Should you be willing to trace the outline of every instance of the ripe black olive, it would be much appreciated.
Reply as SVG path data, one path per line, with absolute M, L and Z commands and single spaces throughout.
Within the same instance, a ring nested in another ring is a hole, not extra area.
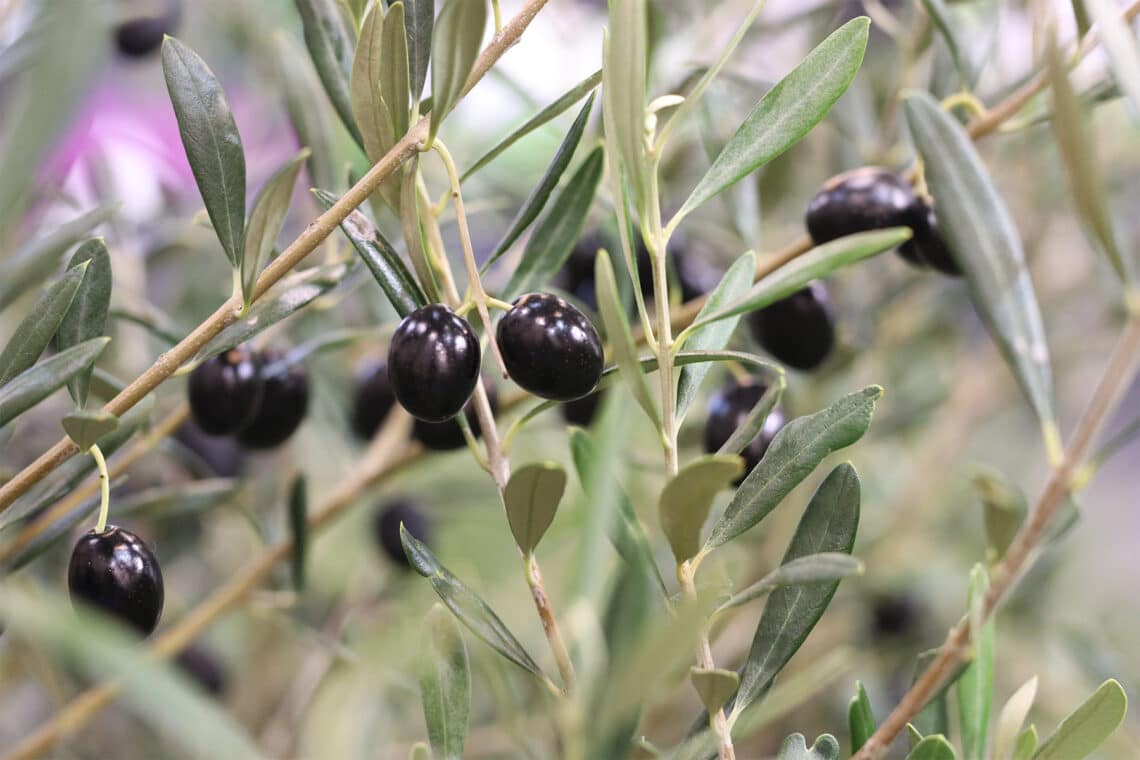
M 922 199 L 917 199 L 919 217 L 922 221 L 914 225 L 914 238 L 907 243 L 914 248 L 915 254 L 921 261 L 939 272 L 952 276 L 960 276 L 962 271 L 943 240 L 933 206 Z
M 876 637 L 883 638 L 905 636 L 914 632 L 920 623 L 922 616 L 921 606 L 912 595 L 900 591 L 876 595 L 871 604 L 871 631 Z
M 462 448 L 466 442 L 457 415 L 445 421 L 437 423 L 416 419 L 413 424 L 412 436 L 430 450 L 445 451 Z M 469 401 L 462 410 L 474 437 L 478 439 L 482 433 L 481 424 L 475 411 L 473 401 Z M 496 413 L 498 409 L 498 397 L 497 388 L 492 384 L 485 382 L 488 400 L 492 413 Z
M 382 505 L 373 520 L 373 529 L 374 539 L 378 547 L 393 564 L 403 568 L 410 568 L 410 564 L 402 545 L 399 528 L 402 523 L 410 534 L 423 543 L 429 543 L 432 531 L 429 519 L 412 501 L 401 499 Z
M 226 688 L 228 679 L 224 665 L 219 659 L 206 649 L 192 644 L 182 651 L 175 659 L 175 664 L 196 682 L 208 693 L 216 697 L 222 695 Z
M 226 478 L 240 477 L 244 464 L 243 450 L 232 438 L 206 435 L 191 418 L 179 428 L 174 437 L 194 455 L 200 464 L 195 471 L 206 469 L 214 476 Z
M 307 368 L 301 363 L 278 369 L 271 366 L 280 360 L 282 354 L 272 350 L 264 352 L 262 359 L 262 374 L 264 390 L 259 408 L 253 419 L 238 432 L 237 441 L 244 447 L 250 449 L 269 449 L 279 446 L 291 437 L 305 418 L 308 407 L 310 392 Z
M 234 433 L 247 425 L 257 412 L 263 394 L 263 383 L 260 374 L 261 358 L 246 346 L 238 346 L 203 362 L 191 372 L 188 384 L 188 399 L 192 415 L 199 428 L 208 435 L 225 435 Z
M 375 434 L 392 408 L 396 400 L 389 380 L 387 365 L 381 361 L 367 364 L 357 375 L 351 414 L 351 428 L 356 437 L 362 440 L 370 440 Z
M 155 13 L 130 19 L 120 24 L 115 30 L 115 39 L 117 48 L 122 55 L 132 58 L 145 57 L 158 50 L 162 43 L 165 35 L 172 34 L 177 28 L 181 18 L 181 0 L 162 0 L 162 7 Z M 152 0 L 147 5 L 152 7 L 158 3 Z
M 80 538 L 72 552 L 68 569 L 68 586 L 73 602 L 85 603 L 117 618 L 146 635 L 156 628 L 161 615 L 164 598 L 163 580 L 157 559 L 141 539 L 127 530 L 113 526 L 109 526 L 102 532 L 89 531 Z
M 753 336 L 761 346 L 779 361 L 793 368 L 805 371 L 815 369 L 830 355 L 835 343 L 835 314 L 827 289 L 820 281 L 809 283 L 806 288 L 749 315 L 748 320 Z
M 560 408 L 565 421 L 571 424 L 586 427 L 591 423 L 599 408 L 602 397 L 602 391 L 596 391 L 580 398 L 562 404 Z
M 388 355 L 388 374 L 395 397 L 413 417 L 430 422 L 443 422 L 456 415 L 471 396 L 478 379 L 481 360 L 481 348 L 477 337 L 469 324 L 443 305 L 434 304 L 420 308 L 404 317 L 392 337 Z
M 497 325 L 496 339 L 508 373 L 513 380 L 526 390 L 539 397 L 567 401 L 582 397 L 595 389 L 603 368 L 603 350 L 601 340 L 596 330 L 585 315 L 562 298 L 546 293 L 532 293 L 520 297 Z
M 766 391 L 768 386 L 760 382 L 748 382 L 740 384 L 733 382 L 721 388 L 710 398 L 704 434 L 704 447 L 706 452 L 715 453 L 726 443 L 744 421 Z M 770 412 L 760 431 L 740 453 L 745 463 L 744 472 L 737 483 L 741 482 L 760 461 L 776 434 L 784 425 L 786 421 L 783 411 L 777 407 Z

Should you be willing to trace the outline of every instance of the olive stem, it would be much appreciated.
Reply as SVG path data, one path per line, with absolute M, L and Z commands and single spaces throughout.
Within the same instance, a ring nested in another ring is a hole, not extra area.
M 718 753 L 721 760 L 735 760 L 735 752 L 731 737 L 731 730 L 722 706 L 709 717 L 710 727 L 718 737 L 720 741 Z M 695 566 L 688 561 L 683 561 L 677 567 L 678 580 L 686 597 L 691 600 L 696 600 L 697 594 L 694 580 Z M 698 642 L 696 660 L 699 667 L 706 670 L 716 669 L 707 632 L 702 630 Z
M 492 9 L 493 11 L 495 34 L 499 34 L 502 29 L 502 18 L 500 4 L 500 0 L 491 0 Z
M 105 458 L 98 444 L 93 444 L 88 451 L 95 461 L 98 471 L 100 490 L 100 505 L 98 517 L 95 529 L 95 533 L 102 533 L 106 528 L 109 512 L 110 488 L 110 479 Z

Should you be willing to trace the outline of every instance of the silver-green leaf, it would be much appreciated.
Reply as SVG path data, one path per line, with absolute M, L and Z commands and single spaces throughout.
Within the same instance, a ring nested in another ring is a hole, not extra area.
M 780 566 L 743 590 L 734 594 L 717 608 L 718 613 L 722 611 L 746 604 L 781 587 L 835 581 L 854 575 L 862 574 L 864 567 L 862 562 L 846 553 L 838 552 L 823 552 L 797 558 Z
M 103 335 L 110 306 L 112 283 L 112 273 L 110 256 L 102 238 L 95 238 L 83 243 L 71 259 L 68 266 L 73 268 L 87 262 L 86 273 L 56 333 L 56 348 L 62 351 Z M 88 367 L 80 372 L 68 382 L 69 392 L 80 408 L 86 403 L 92 368 Z
M 688 463 L 672 478 L 665 484 L 659 499 L 658 508 L 662 529 L 666 536 L 678 564 L 691 559 L 699 551 L 701 529 L 707 518 L 713 501 L 717 494 L 728 488 L 743 470 L 743 460 L 737 455 L 711 454 L 702 456 Z
M 739 684 L 739 676 L 735 671 L 720 669 L 705 669 L 693 667 L 690 670 L 690 678 L 706 709 L 711 713 L 721 709 L 735 692 Z
M 567 480 L 566 471 L 559 465 L 551 461 L 527 465 L 514 471 L 502 495 L 510 528 L 517 544 L 524 554 L 530 554 L 536 548 L 552 522 L 564 492 Z
M 614 167 L 621 166 L 633 189 L 635 204 L 639 211 L 644 211 L 648 194 L 649 168 L 644 146 L 648 37 L 646 0 L 623 0 L 609 4 L 609 22 L 603 44 L 603 110 L 606 117 L 607 141 L 617 146 L 617 154 L 609 156 Z
M 854 755 L 874 733 L 876 726 L 873 712 L 869 698 L 862 682 L 856 682 L 856 693 L 850 702 L 848 711 L 851 748 L 851 754 Z
M 1110 679 L 1106 681 L 1079 707 L 1062 721 L 1054 733 L 1046 739 L 1033 757 L 1037 760 L 1081 760 L 1091 755 L 1118 729 L 1127 713 L 1127 696 L 1118 681 Z
M 262 267 L 269 259 L 286 218 L 298 174 L 302 165 L 308 158 L 311 152 L 308 148 L 304 148 L 269 178 L 259 192 L 254 201 L 246 228 L 244 246 L 245 254 L 242 264 L 242 286 L 244 302 L 247 307 L 252 302 L 254 288 Z
M 19 324 L 0 355 L 0 388 L 35 363 L 51 340 L 69 309 L 82 282 L 89 264 L 84 262 L 67 270 L 64 275 L 45 291 L 33 305 L 27 316 Z
M 819 736 L 811 748 L 807 747 L 806 740 L 802 734 L 795 733 L 787 737 L 781 746 L 776 760 L 837 760 L 839 756 L 839 744 L 835 738 L 827 734 Z
M 26 410 L 30 409 L 92 364 L 110 341 L 108 337 L 99 337 L 85 342 L 63 351 L 25 370 L 0 388 L 0 427 L 4 426 Z
M 957 760 L 957 755 L 953 747 L 943 735 L 926 736 L 915 745 L 907 756 L 905 760 Z
M 81 451 L 86 451 L 101 438 L 117 429 L 120 422 L 116 415 L 99 410 L 81 411 L 65 416 L 61 423 L 67 435 Z
M 426 82 L 432 42 L 435 11 L 434 0 L 404 0 L 406 7 L 406 42 L 409 65 L 409 74 L 412 103 L 418 102 L 422 94 Z
M 466 740 L 470 705 L 471 679 L 466 647 L 455 619 L 437 602 L 429 612 L 426 622 L 425 647 L 420 673 L 421 696 L 425 719 L 432 748 L 443 760 L 460 760 Z
M 486 24 L 487 0 L 446 0 L 436 21 L 432 44 L 432 106 L 428 145 L 432 143 L 439 128 L 458 100 L 479 53 Z
M 332 122 L 325 104 L 326 97 L 312 69 L 308 58 L 284 31 L 274 32 L 277 62 L 282 80 L 282 87 L 287 113 L 301 145 L 310 149 L 307 166 L 311 180 L 318 187 L 333 187 L 336 180 L 335 154 Z
M 961 739 L 965 760 L 982 760 L 987 752 L 990 715 L 992 708 L 994 665 L 994 625 L 992 619 L 984 621 L 984 609 L 985 597 L 989 582 L 983 567 L 979 564 L 974 567 L 970 575 L 969 590 L 969 601 L 973 658 L 956 683 L 956 688 Z
M 336 5 L 335 0 L 294 0 L 302 20 L 304 39 L 317 72 L 327 94 L 341 120 L 355 141 L 363 147 L 364 143 L 353 117 L 353 112 L 350 100 L 349 73 L 352 67 L 356 39 L 345 18 Z
M 652 422 L 660 428 L 660 413 L 653 401 L 632 337 L 625 311 L 620 305 L 615 277 L 608 253 L 601 249 L 595 258 L 595 279 L 599 309 L 613 353 L 621 374 L 629 384 L 636 399 Z

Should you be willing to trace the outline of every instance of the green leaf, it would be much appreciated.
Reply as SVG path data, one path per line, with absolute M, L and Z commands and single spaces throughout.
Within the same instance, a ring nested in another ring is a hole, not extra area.
M 299 592 L 303 590 L 305 583 L 306 558 L 308 550 L 308 526 L 307 517 L 308 509 L 307 484 L 305 476 L 299 473 L 293 479 L 289 493 L 288 509 L 290 530 L 292 539 L 291 568 L 291 576 L 294 589 Z
M 909 753 L 906 760 L 957 760 L 957 755 L 953 747 L 943 735 L 935 735 L 923 738 Z
M 733 719 L 768 691 L 777 675 L 803 643 L 826 609 L 840 582 L 833 582 L 779 588 L 770 595 L 758 625 L 748 657 L 741 671 L 741 685 L 732 710 Z M 808 504 L 783 559 L 782 565 L 801 557 L 824 552 L 851 553 L 859 520 L 860 504 L 860 483 L 854 467 L 846 463 L 838 466 L 828 475 Z
M 170 486 L 158 486 L 138 491 L 115 501 L 114 512 L 117 517 L 131 516 L 136 519 L 159 519 L 202 514 L 229 502 L 240 492 L 242 481 L 231 478 L 207 478 Z
M 429 302 L 440 302 L 439 289 L 426 255 L 422 227 L 420 220 L 421 208 L 416 186 L 418 155 L 409 161 L 401 184 L 400 203 L 400 217 L 408 254 L 420 284 Z M 426 208 L 421 211 L 427 215 L 433 212 Z
M 247 308 L 252 301 L 254 288 L 262 267 L 269 259 L 275 247 L 287 214 L 298 174 L 302 165 L 312 152 L 308 148 L 304 148 L 280 168 L 263 186 L 254 201 L 244 235 L 244 258 L 242 262 L 242 285 L 244 301 Z
M 899 227 L 849 235 L 816 247 L 773 272 L 756 283 L 743 295 L 712 313 L 699 317 L 684 332 L 691 333 L 720 320 L 760 309 L 802 289 L 810 283 L 834 271 L 896 247 L 911 238 L 910 228 Z
M 1055 430 L 1052 378 L 1042 320 L 1015 225 L 965 130 L 928 95 L 916 93 L 904 99 L 904 112 L 917 149 L 923 155 L 926 179 L 937 206 L 942 234 L 969 282 L 974 303 L 1046 429 Z
M 658 508 L 662 529 L 668 539 L 678 565 L 690 559 L 699 551 L 701 529 L 708 516 L 713 500 L 719 492 L 728 488 L 742 474 L 743 460 L 737 455 L 710 454 L 699 457 L 687 464 L 672 478 L 667 482 L 660 495 Z
M 211 223 L 226 255 L 234 269 L 242 268 L 244 249 L 246 174 L 245 159 L 240 135 L 221 85 L 206 63 L 191 49 L 173 37 L 167 37 L 162 46 L 162 65 L 168 91 L 175 113 L 185 151 Z
M 394 308 L 401 317 L 422 306 L 427 305 L 427 301 L 421 289 L 394 248 L 361 211 L 352 211 L 339 226 L 353 245 Z M 335 196 L 323 190 L 314 190 L 317 199 L 327 210 L 338 200 Z
M 962 52 L 963 46 L 959 41 L 955 24 L 942 0 L 922 0 L 923 5 L 945 43 L 963 86 L 967 90 L 971 89 L 975 82 L 975 76 L 971 74 L 968 58 Z
M 420 671 L 420 681 L 423 709 L 432 748 L 444 760 L 459 760 L 462 756 L 468 728 L 468 718 L 470 705 L 471 679 L 467 651 L 460 631 L 454 620 L 437 602 L 429 612 L 426 622 L 425 648 Z
M 411 87 L 411 98 L 413 103 L 419 101 L 426 82 L 432 43 L 434 19 L 434 0 L 404 0 L 406 7 L 406 45 L 409 64 L 409 75 Z
M 792 146 L 824 118 L 831 107 L 848 88 L 861 64 L 868 39 L 870 20 L 861 16 L 849 22 L 833 33 L 811 52 L 794 70 L 768 91 L 730 139 L 670 224 L 674 225 L 687 214 Z
M 786 381 L 783 374 L 778 374 L 733 433 L 717 452 L 724 454 L 738 454 L 746 448 L 762 430 L 769 416 L 775 408 L 781 398 L 786 386 Z
M 440 563 L 428 547 L 414 537 L 401 524 L 401 538 L 404 549 L 413 568 L 428 579 L 439 597 L 452 613 L 475 635 L 511 662 L 539 677 L 545 679 L 539 667 L 516 638 L 487 604 Z
M 984 568 L 977 564 L 971 572 L 969 596 L 973 660 L 959 678 L 956 687 L 961 738 L 965 760 L 983 760 L 987 748 L 988 731 L 993 694 L 994 646 L 994 625 L 992 619 L 983 623 L 985 594 L 989 584 Z
M 381 65 L 379 73 L 379 83 L 381 96 L 388 109 L 393 135 L 393 142 L 408 131 L 410 114 L 409 77 L 409 51 L 407 47 L 407 35 L 405 27 L 405 5 L 399 1 L 390 5 L 383 22 L 383 41 L 381 45 Z
M 486 24 L 487 9 L 485 0 L 446 0 L 435 24 L 435 31 L 432 43 L 432 114 L 427 145 L 432 143 L 441 124 L 459 99 L 479 52 Z
M 660 414 L 652 399 L 635 347 L 625 311 L 621 306 L 618 298 L 616 282 L 608 253 L 600 249 L 595 260 L 595 279 L 599 309 L 613 353 L 621 374 L 629 384 L 636 399 L 655 426 L 661 427 Z
M 298 45 L 283 31 L 279 30 L 273 34 L 276 51 L 275 59 L 282 79 L 282 89 L 289 119 L 301 145 L 310 148 L 307 165 L 312 182 L 318 187 L 332 187 L 336 180 L 334 141 L 332 124 L 325 106 L 326 98 L 306 55 L 301 52 Z
M 139 645 L 138 638 L 120 624 L 85 607 L 74 610 L 65 598 L 41 588 L 34 591 L 6 583 L 0 586 L 0 616 L 13 632 L 79 667 L 94 682 L 113 680 L 121 685 L 123 698 L 137 713 L 179 747 L 167 746 L 169 753 L 191 757 L 209 757 L 218 760 L 241 760 L 261 756 L 258 745 L 219 704 L 191 685 L 186 678 L 147 654 Z
M 430 748 L 424 742 L 418 742 L 413 745 L 409 751 L 408 760 L 433 760 Z
M 797 558 L 780 566 L 766 575 L 762 579 L 733 595 L 716 609 L 717 613 L 746 604 L 781 587 L 837 581 L 850 576 L 863 574 L 864 566 L 862 562 L 846 553 L 838 552 L 823 552 Z
M 694 321 L 698 321 L 741 297 L 751 287 L 755 271 L 755 255 L 749 250 L 738 258 L 726 272 L 714 290 L 710 293 Z M 690 351 L 721 350 L 727 345 L 740 320 L 738 315 L 690 332 L 682 346 Z M 677 385 L 677 417 L 682 420 L 696 397 L 699 387 L 710 367 L 705 363 L 682 368 Z
M 873 712 L 868 695 L 862 683 L 856 681 L 856 693 L 849 702 L 848 717 L 852 756 L 856 753 L 874 733 L 876 726 Z
M 1024 684 L 1010 697 L 1001 710 L 996 725 L 992 757 L 996 760 L 1010 760 L 1014 752 L 1023 725 L 1035 700 L 1038 681 L 1036 675 Z
M 63 428 L 70 439 L 79 447 L 80 451 L 85 452 L 102 437 L 114 431 L 119 425 L 119 418 L 113 414 L 102 411 L 80 411 L 64 417 L 61 422 Z
M 1118 246 L 1104 191 L 1104 183 L 1089 134 L 1087 120 L 1068 77 L 1067 66 L 1062 54 L 1052 41 L 1047 50 L 1047 61 L 1055 112 L 1051 122 L 1064 165 L 1076 210 L 1093 245 L 1108 259 L 1121 279 L 1127 283 L 1134 279 L 1129 262 L 1124 257 Z
M 1135 114 L 1140 114 L 1140 52 L 1135 35 L 1130 25 L 1124 21 L 1121 9 L 1109 0 L 1083 0 L 1086 9 L 1099 30 L 1101 44 L 1107 52 L 1111 68 L 1120 89 L 1131 102 Z
M 484 264 L 481 272 L 486 272 L 492 264 L 508 251 L 511 246 L 535 219 L 544 208 L 550 196 L 569 164 L 577 148 L 587 123 L 595 96 L 591 94 L 555 154 L 543 177 L 531 192 L 506 232 Z M 573 178 L 560 195 L 560 201 L 569 193 L 574 181 Z M 579 174 L 584 170 L 580 167 Z
M 801 734 L 796 733 L 788 736 L 782 744 L 776 760 L 837 760 L 839 756 L 839 744 L 835 738 L 827 734 L 821 735 L 811 748 L 807 747 L 805 737 Z
M 597 87 L 601 80 L 601 71 L 599 70 L 577 84 L 509 134 L 472 164 L 460 177 L 461 184 L 496 158 L 519 140 L 559 116 Z M 560 156 L 569 140 L 569 132 L 555 157 Z M 580 112 L 574 123 L 583 118 Z M 588 114 L 590 109 L 584 107 L 583 111 Z
M 1054 733 L 1044 742 L 1033 756 L 1037 760 L 1081 760 L 1096 751 L 1120 726 L 1127 714 L 1127 697 L 1121 685 L 1115 680 L 1110 679 L 1101 684 L 1091 697 L 1061 722 Z
M 5 308 L 22 295 L 32 290 L 55 271 L 62 255 L 67 249 L 84 238 L 94 228 L 110 219 L 117 209 L 117 204 L 109 204 L 95 209 L 55 228 L 24 245 L 0 264 L 0 311 Z
M 704 552 L 720 546 L 754 526 L 763 519 L 830 454 L 859 440 L 869 427 L 875 404 L 884 391 L 878 386 L 869 387 L 843 397 L 827 408 L 812 415 L 792 420 L 778 432 L 760 462 L 741 484 L 706 542 Z
M 87 263 L 86 273 L 56 333 L 56 348 L 62 351 L 103 335 L 109 310 L 112 285 L 111 260 L 102 238 L 94 238 L 81 245 L 68 264 L 69 269 Z M 91 374 L 91 367 L 77 373 L 68 384 L 69 393 L 81 408 L 86 402 Z
M 586 157 L 563 188 L 529 239 L 520 260 L 504 290 L 508 298 L 542 287 L 562 266 L 582 233 L 604 168 L 604 150 L 599 146 Z
M 606 120 L 607 141 L 612 139 L 617 148 L 617 154 L 611 153 L 610 159 L 615 169 L 620 165 L 624 170 L 623 174 L 630 182 L 639 212 L 645 212 L 649 183 L 649 168 L 643 141 L 645 119 L 648 36 L 646 0 L 624 0 L 609 4 L 609 23 L 603 39 L 603 110 Z
M 294 0 L 302 20 L 304 39 L 317 72 L 331 103 L 354 140 L 363 147 L 364 143 L 353 117 L 350 95 L 349 76 L 353 61 L 355 37 L 333 0 Z
M 509 525 L 516 542 L 522 552 L 527 555 L 533 552 L 553 521 L 566 486 L 567 477 L 564 468 L 553 462 L 543 462 L 524 466 L 513 473 L 502 494 Z
M 735 692 L 739 684 L 739 676 L 735 671 L 720 669 L 704 669 L 694 667 L 690 669 L 690 678 L 706 709 L 711 713 L 715 712 L 723 707 Z
M 1031 760 L 1037 748 L 1038 741 L 1038 737 L 1035 725 L 1031 725 L 1019 734 L 1012 758 L 1012 760 Z
M 383 42 L 384 38 L 384 12 L 380 3 L 376 2 L 366 16 L 362 26 L 352 65 L 349 94 L 352 113 L 359 128 L 365 152 L 371 164 L 379 161 L 396 140 L 395 131 L 388 105 L 384 102 L 381 87 L 381 77 L 384 60 Z M 385 198 L 391 205 L 391 199 L 385 194 Z
M 197 354 L 196 361 L 203 361 L 226 351 L 246 341 L 272 325 L 284 320 L 339 284 L 351 270 L 344 264 L 333 264 L 296 272 L 282 280 L 274 290 L 261 297 L 250 309 L 245 317 L 230 324 L 219 333 Z
M 85 369 L 91 366 L 109 342 L 110 338 L 103 337 L 90 340 L 63 351 L 25 370 L 0 388 L 0 428 L 27 410 L 33 407 Z
M 997 471 L 987 469 L 976 474 L 973 478 L 973 484 L 982 502 L 987 540 L 988 560 L 996 562 L 1003 557 L 1021 526 L 1027 514 L 1028 507 L 1025 495 L 1019 488 Z
M 37 299 L 26 316 L 17 327 L 0 356 L 0 388 L 16 376 L 33 366 L 55 334 L 70 307 L 90 265 L 85 262 L 68 270 Z

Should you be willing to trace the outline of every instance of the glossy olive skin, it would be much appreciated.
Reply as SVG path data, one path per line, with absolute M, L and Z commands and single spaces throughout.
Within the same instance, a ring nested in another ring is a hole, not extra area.
M 908 226 L 914 230 L 924 223 L 921 203 L 908 183 L 892 172 L 876 167 L 862 167 L 835 176 L 828 180 L 808 203 L 805 219 L 805 223 L 812 241 L 817 245 L 851 234 L 898 226 Z M 912 264 L 921 265 L 921 260 L 911 241 L 899 247 L 899 254 Z
M 221 696 L 225 691 L 228 684 L 227 672 L 224 665 L 217 657 L 207 650 L 197 645 L 192 644 L 185 649 L 175 658 L 174 663 L 197 683 L 205 691 L 209 694 L 216 697 Z
M 464 447 L 466 442 L 457 415 L 445 421 L 437 423 L 416 419 L 413 424 L 412 436 L 430 450 L 439 451 L 449 451 Z M 473 401 L 469 401 L 464 407 L 463 412 L 473 435 L 476 439 L 480 438 L 482 431 L 478 416 L 475 411 Z M 498 397 L 497 388 L 489 383 L 485 382 L 489 405 L 493 414 L 498 412 Z
M 202 431 L 210 435 L 226 435 L 234 433 L 246 426 L 258 411 L 263 392 L 260 357 L 246 346 L 238 346 L 203 362 L 191 372 L 188 383 L 188 400 L 194 420 Z
M 794 369 L 808 371 L 818 368 L 830 356 L 835 344 L 835 312 L 826 288 L 821 282 L 815 281 L 807 287 L 748 316 L 748 323 L 754 338 L 764 349 L 780 362 Z
M 142 16 L 125 21 L 115 29 L 115 40 L 117 49 L 123 56 L 131 58 L 140 58 L 148 56 L 158 50 L 163 42 L 164 36 L 175 32 L 181 19 L 182 7 L 181 0 L 161 0 L 161 8 L 156 15 Z M 152 8 L 157 3 L 151 3 Z
M 534 395 L 547 399 L 569 401 L 587 395 L 597 386 L 603 367 L 603 350 L 600 337 L 589 319 L 580 311 L 563 299 L 548 293 L 531 293 L 520 297 L 498 323 L 496 339 L 508 373 L 517 384 Z
M 157 627 L 163 607 L 164 591 L 162 575 L 156 557 L 139 537 L 127 530 L 109 525 L 101 534 L 91 530 L 81 536 L 73 550 L 68 569 L 68 586 L 73 603 L 85 603 L 121 620 L 146 636 Z
M 933 206 L 920 198 L 919 201 L 921 223 L 916 223 L 914 227 L 914 238 L 906 244 L 913 248 L 916 256 L 925 264 L 939 272 L 951 276 L 962 276 L 962 271 L 943 240 Z
M 403 548 L 400 533 L 401 522 L 412 536 L 426 544 L 430 544 L 432 529 L 430 520 L 412 501 L 400 499 L 383 505 L 373 518 L 373 534 L 376 545 L 393 564 L 404 569 L 410 569 L 410 563 Z
M 246 449 L 261 450 L 275 448 L 289 439 L 299 427 L 306 416 L 310 395 L 310 387 L 307 370 L 303 364 L 294 364 L 267 375 L 266 370 L 282 356 L 276 351 L 266 351 L 262 358 L 262 376 L 264 389 L 261 402 L 255 416 L 237 434 L 237 442 Z
M 430 422 L 443 422 L 455 416 L 469 399 L 478 380 L 481 361 L 481 352 L 478 338 L 467 321 L 457 316 L 448 308 L 439 304 L 432 304 L 413 311 L 402 320 L 392 337 L 387 358 L 389 380 L 396 399 L 415 418 Z
M 725 444 L 745 420 L 750 412 L 767 390 L 767 386 L 760 382 L 737 383 L 731 382 L 720 389 L 709 399 L 703 442 L 706 453 L 715 453 Z M 787 423 L 783 412 L 778 406 L 770 412 L 760 431 L 740 453 L 745 465 L 743 474 L 737 482 L 741 482 L 761 460 L 776 434 Z
M 563 418 L 567 423 L 584 427 L 589 426 L 595 417 L 602 399 L 602 391 L 596 391 L 580 398 L 562 404 L 560 408 Z
M 352 431 L 358 439 L 366 441 L 371 439 L 377 432 L 395 403 L 396 399 L 389 380 L 387 365 L 383 362 L 373 362 L 366 365 L 358 372 L 353 397 L 350 422 Z

